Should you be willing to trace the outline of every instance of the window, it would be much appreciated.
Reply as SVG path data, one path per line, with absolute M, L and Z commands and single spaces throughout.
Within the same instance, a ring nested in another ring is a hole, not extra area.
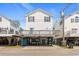
M 10 29 L 9 34 L 14 34 L 14 30 L 12 29 Z
M 79 22 L 79 17 L 77 15 L 75 18 L 75 22 Z
M 77 32 L 77 28 L 72 28 L 72 34 L 76 34 Z
M 77 15 L 75 18 L 71 18 L 71 23 L 75 22 L 79 22 L 79 17 Z
M 19 32 L 15 31 L 16 34 L 19 34 L 17 33 Z
M 44 17 L 44 22 L 50 22 L 50 17 Z
M 28 22 L 34 22 L 34 16 L 30 16 L 29 18 L 28 16 Z
M 7 34 L 7 28 L 0 28 L 0 34 Z
M 67 32 L 66 36 L 70 36 L 70 31 L 67 31 Z
M 74 22 L 74 18 L 72 18 L 71 21 L 72 24 Z
M 2 21 L 2 17 L 0 17 L 0 23 Z

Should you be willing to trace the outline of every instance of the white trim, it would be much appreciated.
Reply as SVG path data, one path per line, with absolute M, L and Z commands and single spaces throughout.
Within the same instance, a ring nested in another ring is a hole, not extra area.
M 26 17 L 38 11 L 40 11 L 50 16 L 51 16 L 53 15 L 44 10 L 39 8 L 40 9 L 37 9 L 25 15 Z
M 0 34 L 0 37 L 10 37 L 14 35 L 15 34 Z

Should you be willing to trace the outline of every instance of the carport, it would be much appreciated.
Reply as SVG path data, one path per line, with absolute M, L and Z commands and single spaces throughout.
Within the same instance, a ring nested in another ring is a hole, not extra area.
M 21 45 L 28 46 L 47 46 L 52 45 L 53 38 L 51 37 L 35 37 L 31 36 L 29 37 L 22 37 L 20 41 L 21 43 Z
M 66 36 L 65 38 L 66 42 L 68 39 L 72 39 L 74 41 L 74 45 L 78 45 L 79 47 L 79 37 L 77 36 L 72 36 L 70 37 Z M 61 45 L 62 43 L 63 38 L 61 37 L 56 37 L 55 40 L 57 45 Z

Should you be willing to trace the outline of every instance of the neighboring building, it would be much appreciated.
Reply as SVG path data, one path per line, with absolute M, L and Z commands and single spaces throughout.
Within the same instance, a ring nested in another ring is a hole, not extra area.
M 75 13 L 71 15 L 70 15 L 66 17 L 65 16 L 64 24 L 64 28 L 65 36 L 72 37 L 79 37 L 79 13 Z M 62 30 L 62 20 L 60 26 L 61 28 L 61 32 Z
M 79 44 L 79 13 L 74 13 L 64 18 L 64 35 L 66 40 L 69 39 L 73 39 L 78 46 Z M 62 33 L 63 29 L 62 27 L 63 27 L 62 19 L 60 22 L 60 26 L 59 24 L 60 28 L 59 30 L 61 31 L 56 32 L 56 34 L 54 35 L 58 35 L 54 37 L 56 38 L 54 39 L 57 39 L 57 41 L 60 41 L 63 37 L 63 31 Z M 58 40 L 59 38 L 60 40 Z
M 0 36 L 10 36 L 14 35 L 19 34 L 19 28 L 20 24 L 16 21 L 11 20 L 4 16 L 0 16 Z

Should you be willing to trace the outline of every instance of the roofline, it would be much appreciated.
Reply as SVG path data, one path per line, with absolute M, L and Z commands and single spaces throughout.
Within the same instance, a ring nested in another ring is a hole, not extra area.
M 67 16 L 65 16 L 64 20 L 65 18 L 65 20 L 75 14 L 79 14 L 78 12 L 74 13 L 73 13 Z M 59 23 L 62 21 L 61 19 Z
M 66 19 L 71 16 L 75 14 L 79 14 L 78 12 L 74 13 L 73 13 L 65 17 L 65 19 Z
M 52 14 L 42 9 L 38 8 L 39 9 L 36 9 L 31 12 L 30 12 L 26 15 L 24 16 L 26 17 L 32 14 L 37 11 L 42 11 L 42 12 L 47 14 L 48 15 L 52 16 Z
M 1 15 L 0 16 L 1 17 L 5 18 L 9 21 L 12 21 L 10 19 L 5 16 Z
M 8 18 L 6 16 L 0 15 L 0 17 L 7 18 L 5 19 L 11 22 L 16 23 L 15 21 Z M 17 22 L 17 24 L 18 24 L 18 23 Z

